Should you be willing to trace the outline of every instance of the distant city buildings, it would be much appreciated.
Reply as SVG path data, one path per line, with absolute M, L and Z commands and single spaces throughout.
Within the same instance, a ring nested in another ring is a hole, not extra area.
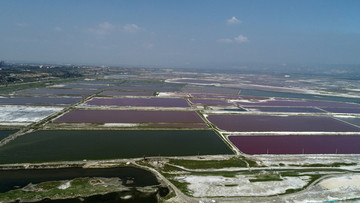
M 0 68 L 2 68 L 5 64 L 5 62 L 4 61 L 0 61 Z

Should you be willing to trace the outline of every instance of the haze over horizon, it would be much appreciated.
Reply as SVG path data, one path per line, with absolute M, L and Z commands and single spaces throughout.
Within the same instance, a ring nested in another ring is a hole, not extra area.
M 287 1 L 176 1 L 49 1 L 33 0 L 35 1 L 0 1 L 0 59 L 4 60 L 58 63 L 115 64 L 158 66 L 189 67 L 201 64 L 244 64 L 248 63 L 303 64 L 360 64 L 360 25 L 360 1 L 321 0 Z

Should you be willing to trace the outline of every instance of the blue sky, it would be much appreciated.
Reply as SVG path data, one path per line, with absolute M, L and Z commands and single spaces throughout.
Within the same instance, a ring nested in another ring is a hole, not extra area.
M 174 67 L 220 66 L 228 64 L 239 65 L 251 63 L 270 64 L 360 64 L 360 1 L 340 0 L 336 1 L 328 0 L 281 0 L 217 1 L 204 0 L 192 1 L 144 1 L 77 1 L 69 0 L 45 1 L 34 0 L 30 1 L 4 0 L 0 2 L 0 59 L 11 61 L 46 62 L 57 63 L 80 63 L 93 64 Z

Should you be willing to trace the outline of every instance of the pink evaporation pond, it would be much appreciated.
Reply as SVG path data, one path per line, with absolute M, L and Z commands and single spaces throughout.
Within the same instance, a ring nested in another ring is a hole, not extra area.
M 186 101 L 185 99 L 179 98 L 94 98 L 84 103 L 87 105 L 111 106 L 134 106 L 153 107 L 189 107 L 189 105 Z
M 62 116 L 55 120 L 55 122 L 60 123 L 62 122 L 67 123 L 204 123 L 204 121 L 200 118 L 196 112 L 192 111 L 144 111 L 122 110 L 74 110 Z
M 329 112 L 334 113 L 350 113 L 359 114 L 360 112 L 360 108 L 337 108 L 330 107 L 326 108 L 320 108 L 322 109 Z
M 338 120 L 329 117 L 321 116 L 279 116 L 257 115 L 209 115 L 208 120 L 222 130 L 240 132 L 255 132 L 278 131 L 294 131 L 298 132 L 301 131 L 310 132 L 314 131 L 323 132 L 356 132 L 360 131 L 360 128 L 354 126 Z
M 215 105 L 213 106 L 220 105 L 225 105 L 223 106 L 234 105 L 230 103 L 229 103 L 224 100 L 208 99 L 190 99 L 190 102 L 194 103 L 192 104 L 208 105 Z
M 301 100 L 290 100 L 278 99 L 276 100 L 268 100 L 260 102 L 236 102 L 236 104 L 244 106 L 287 106 L 308 107 L 329 107 L 348 108 L 360 108 L 360 104 L 347 103 L 335 102 L 321 101 Z
M 360 154 L 360 148 L 358 143 L 360 143 L 360 135 L 287 135 L 285 136 L 229 136 L 229 140 L 242 152 L 248 154 Z

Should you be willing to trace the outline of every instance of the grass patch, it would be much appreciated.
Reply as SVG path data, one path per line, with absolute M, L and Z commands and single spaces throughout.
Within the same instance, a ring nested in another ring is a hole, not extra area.
M 311 175 L 311 178 L 307 185 L 303 188 L 305 188 L 310 185 L 310 184 L 314 182 L 323 176 L 324 175 Z
M 300 176 L 299 173 L 300 172 L 294 171 L 284 171 L 280 172 L 282 176 L 295 177 Z
M 320 175 L 320 174 L 318 175 L 310 175 L 311 178 L 309 182 L 304 187 L 296 189 L 287 189 L 285 193 L 283 194 L 288 194 L 298 192 L 303 190 L 309 186 L 311 184 L 323 176 L 324 175 Z
M 256 178 L 252 179 L 249 179 L 250 182 L 257 182 L 274 181 L 281 181 L 283 180 L 278 173 L 267 173 L 263 174 L 260 174 L 254 177 Z
M 249 167 L 262 167 L 256 163 L 257 162 L 250 159 L 246 159 L 247 163 L 248 161 Z
M 195 160 L 175 159 L 170 159 L 169 162 L 171 164 L 182 166 L 189 169 L 204 169 L 215 168 L 213 169 L 232 167 L 247 167 L 246 162 L 240 158 L 234 157 L 226 160 Z
M 302 190 L 303 189 L 287 189 L 285 192 L 285 194 L 288 194 L 298 192 Z
M 73 186 L 83 186 L 89 184 L 89 182 L 90 178 L 77 178 L 73 180 L 72 179 L 71 184 Z
M 45 182 L 37 184 L 36 187 L 36 188 L 40 189 L 47 190 L 59 187 L 61 184 L 62 186 L 62 182 L 60 181 L 48 181 L 50 182 Z
M 34 185 L 33 190 L 31 189 L 28 191 L 21 189 L 12 190 L 4 193 L 0 193 L 0 202 L 12 202 L 16 200 L 29 201 L 38 201 L 45 198 L 58 199 L 68 198 L 76 196 L 88 196 L 96 194 L 105 193 L 117 190 L 119 186 L 111 185 L 106 186 L 102 185 L 91 185 L 89 182 L 90 178 L 77 178 L 71 181 L 71 186 L 66 189 L 58 189 L 57 187 L 64 183 L 64 181 L 53 181 L 45 182 Z
M 235 187 L 239 185 L 237 184 L 226 184 L 223 186 L 228 187 Z
M 168 200 L 176 196 L 175 192 L 172 190 L 170 190 L 170 193 L 164 197 L 163 198 L 164 200 Z
M 180 190 L 185 194 L 189 196 L 192 196 L 191 192 L 188 190 L 188 186 L 189 184 L 190 183 L 177 181 L 173 179 L 168 180 L 176 187 Z
M 166 164 L 162 167 L 161 171 L 162 170 L 164 172 L 170 172 L 179 171 L 179 169 L 173 166 Z
M 220 176 L 228 178 L 232 178 L 237 177 L 235 176 L 239 174 L 239 172 L 192 172 L 191 175 L 200 176 Z
M 248 180 L 251 182 L 259 182 L 274 181 L 282 181 L 282 179 L 278 177 L 266 177 L 264 178 L 250 179 Z
M 0 87 L 0 90 L 6 91 L 7 92 L 20 90 L 24 89 L 39 88 L 55 85 L 61 83 L 69 82 L 74 81 L 80 79 L 80 78 L 63 79 L 59 78 L 60 79 L 56 79 L 41 81 L 35 81 L 23 83 L 12 83 L 5 86 Z
M 348 166 L 355 166 L 358 164 L 356 163 L 340 163 L 336 162 L 330 165 L 333 167 Z

